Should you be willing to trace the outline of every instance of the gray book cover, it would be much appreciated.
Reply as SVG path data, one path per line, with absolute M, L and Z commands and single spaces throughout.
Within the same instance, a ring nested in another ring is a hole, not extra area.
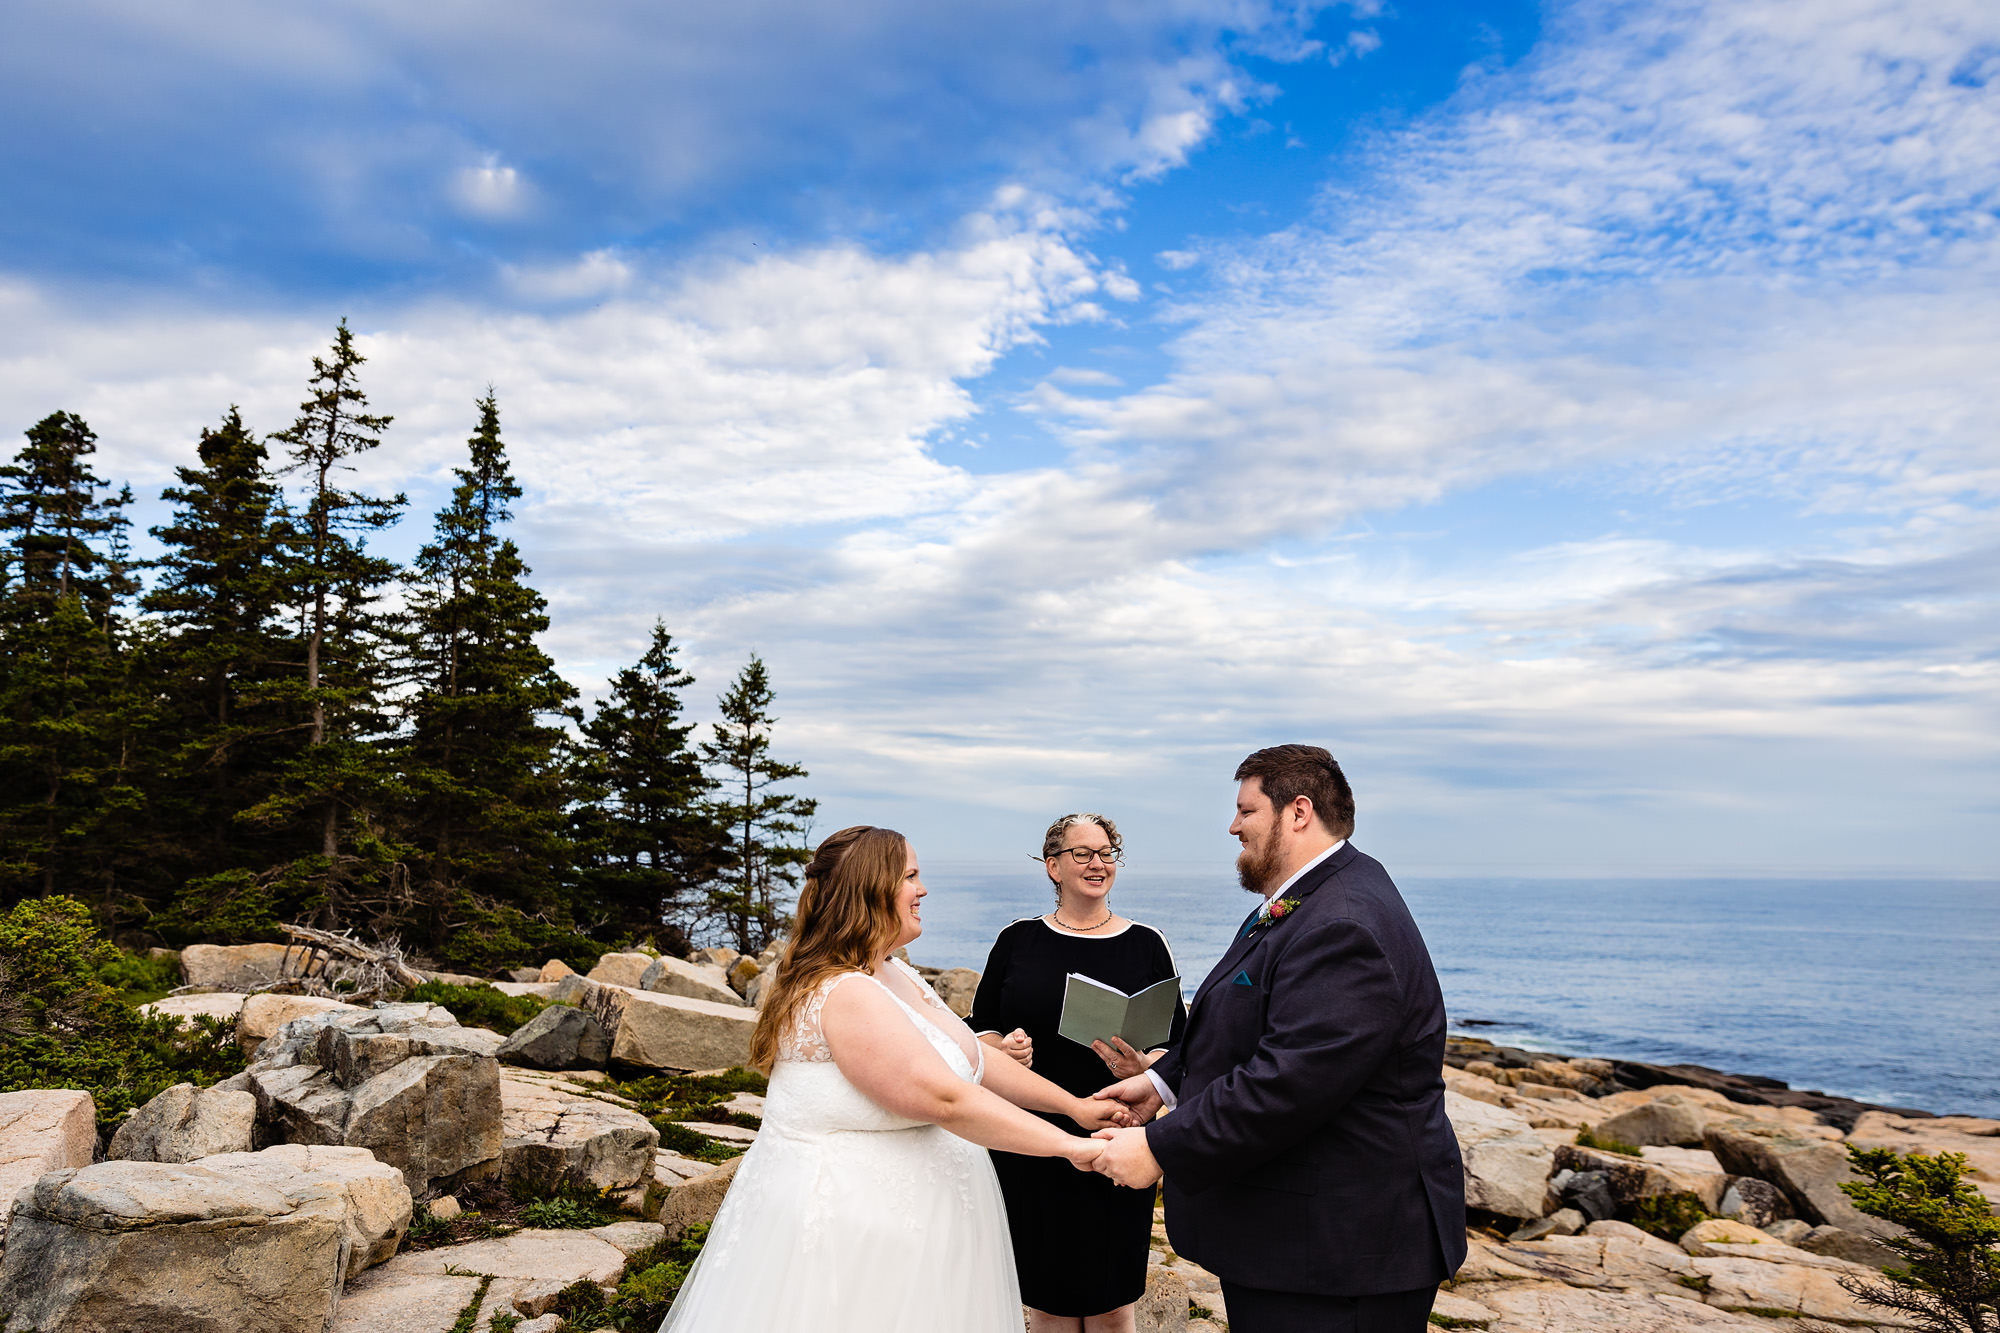
M 1133 1049 L 1143 1052 L 1158 1046 L 1168 1039 L 1179 998 L 1180 977 L 1171 977 L 1131 995 L 1081 974 L 1067 973 L 1063 1010 L 1058 1027 L 1059 1035 L 1087 1046 L 1097 1039 L 1109 1042 L 1113 1036 L 1122 1037 Z

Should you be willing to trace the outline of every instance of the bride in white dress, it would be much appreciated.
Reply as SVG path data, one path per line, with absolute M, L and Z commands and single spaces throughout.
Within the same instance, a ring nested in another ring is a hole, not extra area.
M 793 934 L 753 1037 L 753 1063 L 771 1072 L 762 1130 L 742 1161 L 700 1256 L 662 1326 L 669 1333 L 1019 1333 L 1022 1313 L 1005 1211 L 986 1147 L 1027 1155 L 1062 1156 L 1086 1170 L 1103 1143 L 1073 1136 L 1020 1108 L 1066 1115 L 1088 1130 L 1122 1121 L 1119 1103 L 1076 1098 L 1013 1060 L 984 1061 L 984 1046 L 894 951 L 921 934 L 920 903 L 925 894 L 914 854 L 900 833 L 861 825 L 835 833 L 818 847 L 802 888 Z

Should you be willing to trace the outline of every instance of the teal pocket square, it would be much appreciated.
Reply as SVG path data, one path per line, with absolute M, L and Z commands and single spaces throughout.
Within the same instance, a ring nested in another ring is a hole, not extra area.
M 1239 972 L 1233 982 L 1234 985 L 1245 986 L 1251 986 L 1255 985 L 1246 970 Z

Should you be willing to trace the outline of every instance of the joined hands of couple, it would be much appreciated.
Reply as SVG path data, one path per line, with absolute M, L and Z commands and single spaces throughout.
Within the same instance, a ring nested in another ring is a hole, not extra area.
M 1111 1178 L 1119 1186 L 1142 1189 L 1156 1184 L 1163 1174 L 1148 1145 L 1144 1127 L 1162 1107 L 1161 1095 L 1143 1069 L 1138 1073 L 1095 1093 L 1084 1105 L 1104 1108 L 1093 1120 L 1098 1125 L 1090 1142 L 1097 1145 L 1096 1153 L 1079 1152 L 1070 1159 L 1079 1170 L 1092 1170 Z M 1089 1128 L 1093 1121 L 1079 1121 Z
M 1118 1185 L 1140 1189 L 1157 1183 L 1162 1173 L 1148 1146 L 1144 1129 L 1162 1107 L 1160 1095 L 1145 1071 L 1152 1061 L 1115 1036 L 1110 1042 L 1094 1041 L 1091 1049 L 1120 1080 L 1083 1101 L 1084 1112 L 1074 1117 L 1083 1128 L 1095 1130 L 1090 1141 L 1078 1144 L 1068 1158 L 1078 1170 L 1091 1170 L 1110 1177 Z M 1033 1065 L 1033 1044 L 1025 1031 L 1017 1028 L 993 1044 L 1027 1068 Z

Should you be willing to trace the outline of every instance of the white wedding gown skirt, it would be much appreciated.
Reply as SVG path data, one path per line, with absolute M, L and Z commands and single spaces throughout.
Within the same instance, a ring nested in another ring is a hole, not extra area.
M 660 1333 L 1020 1333 L 1021 1305 L 1003 1200 L 986 1151 L 937 1127 L 904 1119 L 878 1108 L 840 1074 L 818 1034 L 818 1004 L 829 985 L 802 1016 L 801 1031 L 772 1071 L 761 1133 L 742 1161 L 695 1265 Z M 984 1067 L 973 1068 L 958 1044 L 888 991 L 960 1076 L 976 1082 Z

